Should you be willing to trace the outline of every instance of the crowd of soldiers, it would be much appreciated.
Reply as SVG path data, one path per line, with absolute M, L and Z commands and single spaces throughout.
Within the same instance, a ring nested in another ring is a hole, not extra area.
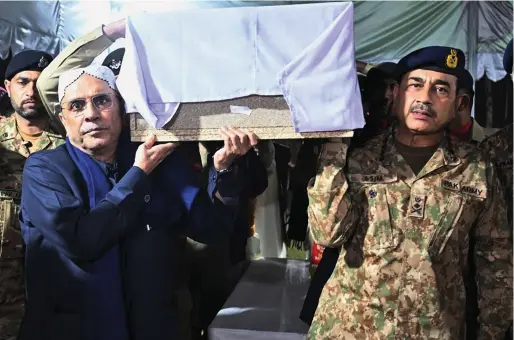
M 310 324 L 309 339 L 495 339 L 512 338 L 512 124 L 487 137 L 480 125 L 471 117 L 474 81 L 465 67 L 464 52 L 452 47 L 432 46 L 412 52 L 397 63 L 386 63 L 374 66 L 357 61 L 357 71 L 367 77 L 361 83 L 367 125 L 350 140 L 317 141 L 320 151 L 312 147 L 296 161 L 299 165 L 308 153 L 319 157 L 317 166 L 300 187 L 312 240 L 326 248 L 306 299 L 302 319 Z M 53 160 L 44 150 L 74 150 L 66 144 L 83 145 L 82 131 L 75 121 L 83 110 L 108 111 L 117 104 L 101 102 L 113 98 L 92 92 L 97 85 L 119 96 L 114 82 L 123 57 L 123 50 L 116 51 L 105 59 L 104 66 L 88 68 L 95 58 L 124 35 L 124 22 L 117 22 L 97 29 L 72 43 L 55 58 L 42 51 L 26 50 L 13 57 L 5 73 L 5 91 L 0 92 L 0 100 L 3 118 L 0 124 L 0 237 L 0 339 L 46 339 L 88 339 L 96 325 L 76 326 L 73 319 L 53 321 L 50 314 L 62 313 L 60 303 L 37 300 L 44 288 L 37 287 L 43 276 L 53 277 L 40 285 L 61 285 L 59 273 L 51 269 L 55 261 L 71 266 L 76 260 L 67 239 L 60 232 L 38 225 L 37 205 L 44 206 L 56 199 L 61 210 L 70 209 L 59 194 L 37 197 L 36 186 L 56 188 L 37 177 L 46 175 L 40 168 Z M 168 154 L 182 154 L 190 165 L 186 173 L 197 174 L 203 168 L 210 180 L 212 167 L 219 201 L 228 207 L 226 196 L 238 196 L 238 207 L 231 219 L 231 230 L 220 247 L 228 249 L 212 277 L 225 265 L 229 269 L 245 260 L 252 201 L 267 188 L 267 143 L 257 142 L 255 136 L 230 128 L 223 129 L 224 143 L 185 144 L 155 150 L 154 140 L 145 142 L 135 154 L 137 165 L 149 176 Z M 177 334 L 171 338 L 190 339 L 199 336 L 220 308 L 230 289 L 213 298 L 213 303 L 185 296 L 192 290 L 207 295 L 210 282 L 189 284 L 194 273 L 174 264 L 173 269 L 182 273 L 169 287 L 177 296 L 170 322 L 177 325 L 172 331 L 160 318 L 135 312 L 127 317 L 129 335 L 114 331 L 105 339 L 169 339 L 163 334 Z M 173 235 L 173 246 L 187 254 L 187 247 L 199 247 L 195 242 Z M 55 259 L 34 260 L 35 254 L 48 247 L 67 260 Z M 121 181 L 118 174 L 102 159 L 108 179 L 115 189 Z M 67 101 L 73 92 L 81 93 L 85 89 L 91 92 L 91 102 Z M 506 50 L 504 64 L 506 71 L 512 74 L 512 41 Z M 226 183 L 237 183 L 237 194 L 222 192 L 224 175 Z M 60 212 L 48 227 L 59 229 L 63 218 Z M 27 159 L 32 160 L 28 179 L 21 181 Z M 237 162 L 237 181 L 230 176 L 235 158 Z M 135 310 L 138 299 L 131 296 L 130 304 Z M 150 251 L 160 249 L 147 240 Z M 151 234 L 150 224 L 145 224 L 146 234 Z

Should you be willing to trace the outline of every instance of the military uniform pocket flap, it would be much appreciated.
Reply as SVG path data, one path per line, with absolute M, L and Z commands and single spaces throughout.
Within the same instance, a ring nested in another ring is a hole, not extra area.
M 20 206 L 16 204 L 10 199 L 0 199 L 0 258 L 4 259 L 7 258 L 22 258 L 24 254 L 23 241 L 17 215 Z
M 429 242 L 428 249 L 429 253 L 433 256 L 442 254 L 447 244 L 453 233 L 453 230 L 460 217 L 462 210 L 463 197 L 459 195 L 453 195 L 447 204 L 438 224 L 433 232 Z

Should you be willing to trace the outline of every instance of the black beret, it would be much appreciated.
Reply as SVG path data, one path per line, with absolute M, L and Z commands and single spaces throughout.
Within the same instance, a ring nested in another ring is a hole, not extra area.
M 111 69 L 115 76 L 119 76 L 118 75 L 120 71 L 125 51 L 125 48 L 119 48 L 110 53 L 104 60 L 105 61 L 101 64 Z
M 474 85 L 474 80 L 472 76 L 468 70 L 464 69 L 462 73 L 462 75 L 459 79 L 459 87 L 464 89 L 469 90 L 472 92 L 475 92 L 473 91 Z
M 511 40 L 508 44 L 505 50 L 503 60 L 503 65 L 505 70 L 508 74 L 512 74 L 513 64 L 513 41 L 511 38 Z
M 53 58 L 50 54 L 42 51 L 32 50 L 25 50 L 15 55 L 11 60 L 7 67 L 5 74 L 5 79 L 10 80 L 17 74 L 23 71 L 31 70 L 32 71 L 41 71 L 45 68 L 52 62 Z
M 368 71 L 367 76 L 369 82 L 372 82 L 381 80 L 389 78 L 394 78 L 394 74 L 395 70 L 397 64 L 392 62 L 384 62 L 373 67 Z
M 410 53 L 399 61 L 395 70 L 395 78 L 399 81 L 403 75 L 413 70 L 422 69 L 431 70 L 456 76 L 460 80 L 464 77 L 466 77 L 465 62 L 465 56 L 462 50 L 456 48 L 440 46 L 429 46 L 417 50 Z

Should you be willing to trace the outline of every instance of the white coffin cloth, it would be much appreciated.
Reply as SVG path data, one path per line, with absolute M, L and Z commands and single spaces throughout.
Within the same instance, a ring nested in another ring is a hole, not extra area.
M 283 95 L 293 114 L 293 123 L 297 132 L 321 131 L 333 131 L 363 127 L 364 121 L 355 65 L 353 30 L 353 4 L 341 2 L 297 5 L 190 10 L 162 13 L 148 13 L 140 14 L 127 18 L 126 51 L 123 64 L 117 81 L 120 92 L 154 128 L 162 128 L 173 116 L 181 102 L 199 102 L 223 100 L 253 95 Z

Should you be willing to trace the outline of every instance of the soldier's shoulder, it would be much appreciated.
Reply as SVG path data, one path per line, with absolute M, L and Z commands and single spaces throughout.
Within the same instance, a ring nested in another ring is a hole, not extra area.
M 476 161 L 483 161 L 483 153 L 479 150 L 478 143 L 458 142 L 454 141 L 452 145 L 453 147 L 453 151 L 456 157 L 460 158 L 461 160 Z
M 373 173 L 376 169 L 380 161 L 381 154 L 387 141 L 388 136 L 384 133 L 372 138 L 361 145 L 357 147 L 351 148 L 351 149 L 348 155 L 348 169 L 350 172 L 369 173 Z
M 360 145 L 351 149 L 351 156 L 357 159 L 362 160 L 368 158 L 373 158 L 379 155 L 384 146 L 387 141 L 386 140 L 389 136 L 388 137 L 389 132 L 385 132 L 372 138 Z
M 504 148 L 510 145 L 512 149 L 513 137 L 513 124 L 501 129 L 493 134 L 485 138 L 481 143 L 479 147 L 484 150 L 488 151 L 493 148 L 499 148 L 497 147 Z
M 54 128 L 50 125 L 45 129 L 46 134 L 53 139 L 58 139 L 63 140 L 66 138 Z
M 11 116 L 3 120 L 3 121 L 0 125 L 0 142 L 10 139 L 14 138 L 17 134 L 16 122 L 15 117 L 16 116 L 12 115 Z
M 51 161 L 58 159 L 56 158 L 62 157 L 63 153 L 67 153 L 67 151 L 65 145 L 66 144 L 62 144 L 52 149 L 46 149 L 35 152 L 30 154 L 27 159 L 27 163 L 40 162 L 53 162 Z

